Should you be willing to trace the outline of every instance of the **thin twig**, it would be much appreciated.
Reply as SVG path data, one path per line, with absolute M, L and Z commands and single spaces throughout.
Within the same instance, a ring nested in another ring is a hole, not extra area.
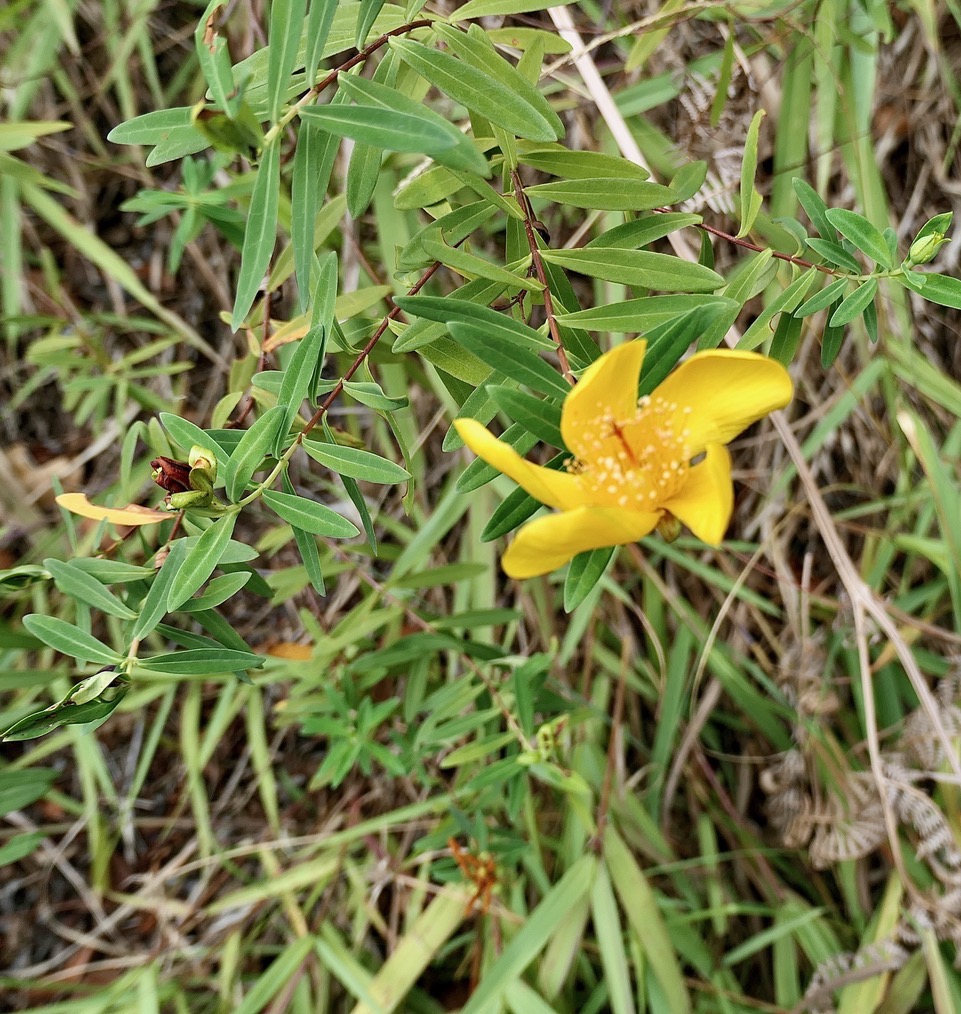
M 544 307 L 551 336 L 557 347 L 557 355 L 563 377 L 572 387 L 575 382 L 555 316 L 551 294 L 546 272 L 538 243 L 533 211 L 517 170 L 511 170 L 511 177 L 515 195 L 524 217 L 525 230 L 532 259 L 532 263 L 537 279 L 543 286 Z

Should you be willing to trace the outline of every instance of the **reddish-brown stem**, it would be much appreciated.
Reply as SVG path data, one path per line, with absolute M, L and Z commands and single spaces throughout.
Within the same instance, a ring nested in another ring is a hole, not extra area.
M 388 328 L 390 321 L 397 318 L 402 311 L 396 304 L 385 317 L 354 361 L 305 426 L 301 436 L 306 436 L 320 421 L 351 378 L 370 354 Z M 421 277 L 409 291 L 407 295 L 416 295 L 439 268 L 439 262 L 435 262 Z
M 336 68 L 309 89 L 298 101 L 298 105 L 302 104 L 312 95 L 317 96 L 333 83 L 340 72 L 349 70 L 365 60 L 388 42 L 391 37 L 400 36 L 422 27 L 430 27 L 433 22 L 427 19 L 422 19 L 401 26 L 384 34 L 355 55 Z
M 739 238 L 707 224 L 701 223 L 695 227 L 701 230 L 726 241 L 730 243 L 755 252 L 763 253 L 767 248 L 760 246 L 742 238 Z M 786 254 L 776 251 L 772 251 L 772 256 L 777 259 L 791 263 L 804 268 L 813 268 L 823 273 L 834 276 L 837 272 L 833 269 L 823 264 L 815 264 L 803 258 L 793 255 Z
M 524 217 L 524 225 L 532 260 L 532 265 L 538 281 L 544 286 L 542 293 L 549 331 L 557 349 L 558 360 L 563 377 L 572 386 L 575 382 L 555 317 L 549 284 L 538 244 L 533 211 L 517 170 L 511 170 L 511 177 L 515 195 Z

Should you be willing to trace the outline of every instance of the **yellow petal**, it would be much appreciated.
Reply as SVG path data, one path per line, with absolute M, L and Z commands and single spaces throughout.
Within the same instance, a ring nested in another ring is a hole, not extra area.
M 583 507 L 550 515 L 536 519 L 522 527 L 502 558 L 502 566 L 506 574 L 515 579 L 523 579 L 551 572 L 567 562 L 580 552 L 592 549 L 635 542 L 652 531 L 660 518 L 659 512 L 638 512 L 620 508 L 600 508 Z
M 684 416 L 683 425 L 689 432 L 689 450 L 692 455 L 700 454 L 710 442 L 726 444 L 753 423 L 769 413 L 788 404 L 793 394 L 793 384 L 786 369 L 773 359 L 751 352 L 732 350 L 716 350 L 698 353 L 680 365 L 654 392 L 654 396 L 677 404 L 680 411 L 687 407 L 692 410 Z
M 690 469 L 681 490 L 662 504 L 663 508 L 680 520 L 694 535 L 710 545 L 720 545 L 729 524 L 733 508 L 733 492 L 730 455 L 726 447 L 719 443 L 707 445 L 705 459 Z
M 58 505 L 76 515 L 95 520 L 106 520 L 113 524 L 129 527 L 148 525 L 171 519 L 171 514 L 134 504 L 121 508 L 108 508 L 90 503 L 86 495 L 82 493 L 70 493 L 57 496 L 56 501 Z
M 600 431 L 605 419 L 623 420 L 634 416 L 637 406 L 638 381 L 647 343 L 641 339 L 619 345 L 603 355 L 591 365 L 565 399 L 562 409 L 561 432 L 567 447 L 579 458 L 589 460 L 597 455 L 593 451 L 595 441 L 611 434 Z
M 495 437 L 481 423 L 471 419 L 457 419 L 454 423 L 456 430 L 469 448 L 479 457 L 515 481 L 528 493 L 546 505 L 561 509 L 568 509 L 585 502 L 580 479 L 571 473 L 550 469 L 530 463 L 521 457 L 511 446 Z

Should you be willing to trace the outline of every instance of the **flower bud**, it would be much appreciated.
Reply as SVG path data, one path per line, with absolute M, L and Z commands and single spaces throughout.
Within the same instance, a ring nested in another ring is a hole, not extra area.
M 939 247 L 948 240 L 941 233 L 933 233 L 925 236 L 919 236 L 911 245 L 908 258 L 911 264 L 922 264 L 930 262 L 934 257 Z

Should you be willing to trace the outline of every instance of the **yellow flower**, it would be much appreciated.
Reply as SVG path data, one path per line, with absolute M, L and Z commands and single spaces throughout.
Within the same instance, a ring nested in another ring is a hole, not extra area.
M 705 542 L 717 546 L 723 538 L 734 506 L 730 457 L 725 445 L 755 421 L 790 402 L 794 388 L 787 372 L 778 362 L 753 352 L 720 350 L 697 353 L 682 364 L 649 395 L 637 400 L 637 389 L 647 342 L 638 340 L 619 345 L 593 363 L 563 402 L 561 435 L 574 457 L 564 472 L 529 463 L 474 419 L 456 419 L 456 431 L 474 453 L 511 478 L 535 498 L 561 512 L 535 519 L 522 527 L 502 558 L 502 567 L 511 578 L 521 579 L 549 573 L 585 550 L 635 542 L 675 518 Z

